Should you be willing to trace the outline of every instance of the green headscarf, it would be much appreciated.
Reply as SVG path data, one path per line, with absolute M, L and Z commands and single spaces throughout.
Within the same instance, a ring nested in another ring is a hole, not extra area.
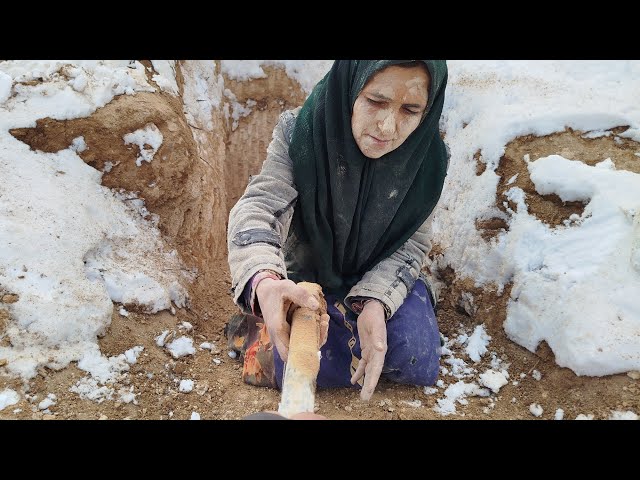
M 323 79 L 317 84 L 298 115 L 288 152 L 293 162 L 294 181 L 299 195 L 285 252 L 290 278 L 295 281 L 314 281 L 322 285 L 326 292 L 345 294 L 367 271 L 392 254 L 410 238 L 431 213 L 440 197 L 446 173 L 448 159 L 445 145 L 439 135 L 439 121 L 442 111 L 448 74 L 445 61 L 424 60 L 431 77 L 426 113 L 420 124 L 398 148 L 377 159 L 369 159 L 362 154 L 352 134 L 351 121 L 354 103 L 366 83 L 375 73 L 388 66 L 408 62 L 412 60 L 337 60 Z

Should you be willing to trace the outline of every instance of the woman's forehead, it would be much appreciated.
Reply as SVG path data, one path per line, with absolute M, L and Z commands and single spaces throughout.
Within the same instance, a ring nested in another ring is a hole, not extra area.
M 395 66 L 391 66 L 374 74 L 365 85 L 364 89 L 370 92 L 374 92 L 386 96 L 401 94 L 410 94 L 424 96 L 428 90 L 429 78 L 428 74 L 426 70 L 418 67 L 410 68 L 404 68 Z

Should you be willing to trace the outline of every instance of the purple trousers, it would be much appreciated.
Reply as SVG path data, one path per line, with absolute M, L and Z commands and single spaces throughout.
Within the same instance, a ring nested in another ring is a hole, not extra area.
M 381 377 L 397 383 L 429 386 L 435 383 L 438 375 L 441 352 L 440 337 L 436 318 L 429 294 L 423 281 L 418 278 L 412 290 L 398 310 L 387 322 L 387 351 Z M 321 358 L 317 384 L 319 388 L 345 387 L 352 386 L 350 379 L 356 368 L 361 355 L 360 344 L 357 327 L 357 316 L 342 304 L 341 299 L 328 294 L 326 298 L 330 319 L 327 342 L 321 349 Z M 275 376 L 278 388 L 282 388 L 283 373 L 284 365 L 278 354 L 274 352 Z M 353 387 L 361 388 L 362 380 Z

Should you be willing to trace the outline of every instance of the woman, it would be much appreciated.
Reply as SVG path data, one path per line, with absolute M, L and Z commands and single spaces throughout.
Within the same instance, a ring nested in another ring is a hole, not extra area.
M 447 73 L 446 61 L 422 60 L 337 60 L 303 105 L 280 116 L 260 174 L 252 178 L 245 192 L 230 213 L 228 231 L 229 262 L 235 303 L 247 314 L 251 324 L 240 333 L 232 324 L 228 333 L 243 339 L 245 359 L 242 378 L 249 383 L 281 387 L 283 367 L 288 355 L 289 328 L 285 315 L 292 303 L 316 309 L 318 304 L 296 281 L 319 282 L 327 299 L 328 315 L 322 317 L 323 332 L 318 387 L 361 386 L 361 399 L 369 400 L 381 375 L 394 382 L 431 386 L 437 378 L 441 345 L 430 292 L 419 274 L 424 259 L 430 249 L 430 216 L 440 196 L 448 164 L 448 152 L 437 130 L 444 102 Z

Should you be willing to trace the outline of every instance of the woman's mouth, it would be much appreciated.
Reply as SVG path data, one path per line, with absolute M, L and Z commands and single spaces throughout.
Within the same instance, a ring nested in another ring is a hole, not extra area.
M 377 138 L 377 137 L 370 135 L 369 136 L 373 141 L 374 145 L 379 146 L 385 146 L 389 144 L 391 140 L 382 140 Z

